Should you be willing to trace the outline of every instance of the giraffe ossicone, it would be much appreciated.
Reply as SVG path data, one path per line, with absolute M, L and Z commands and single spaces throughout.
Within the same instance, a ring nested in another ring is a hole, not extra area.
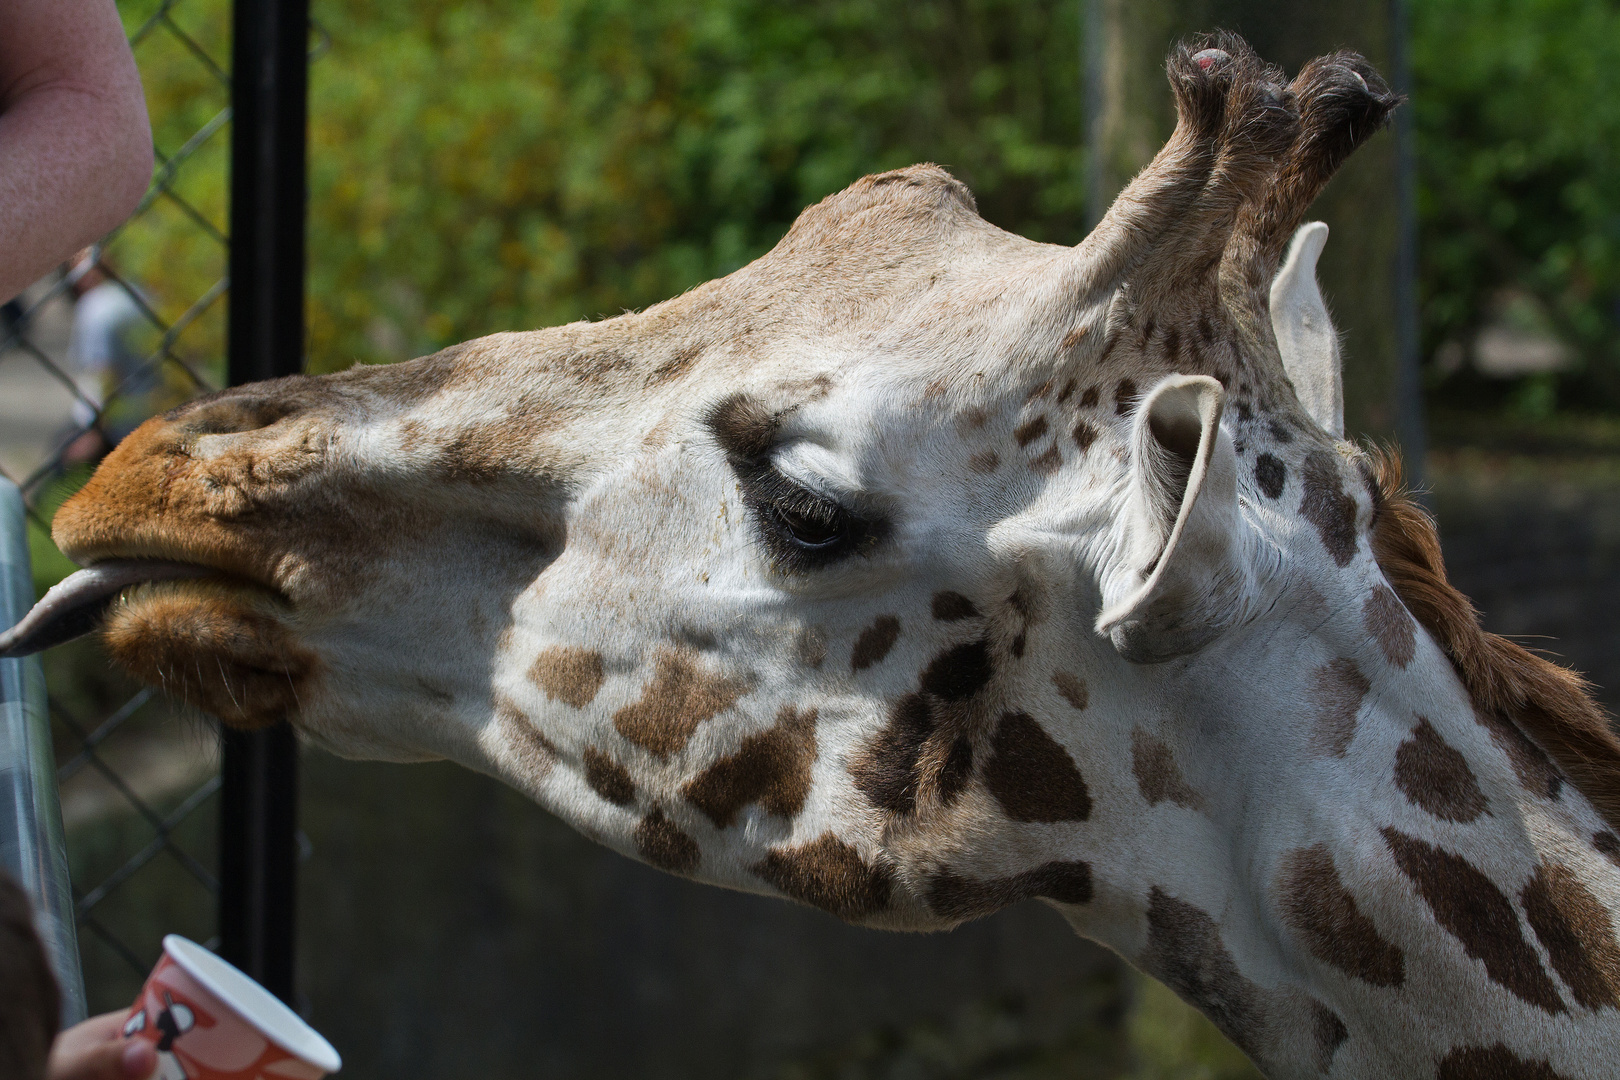
M 89 572 L 0 645 L 24 652 L 97 615 L 112 655 L 137 675 L 246 728 L 288 717 L 308 739 L 353 757 L 454 760 L 504 779 L 595 839 L 677 874 L 802 901 L 866 925 L 928 931 L 1036 897 L 1183 995 L 1275 1077 L 1596 1078 L 1620 1074 L 1620 748 L 1578 677 L 1487 633 L 1446 580 L 1432 524 L 1401 491 L 1396 462 L 1343 441 L 1337 343 L 1311 272 L 1324 235 L 1302 218 L 1335 170 L 1397 104 L 1370 65 L 1346 52 L 1313 60 L 1290 82 L 1231 35 L 1178 47 L 1166 65 L 1179 112 L 1175 135 L 1076 249 L 1028 242 L 983 222 L 964 186 L 933 165 L 870 176 L 805 211 L 774 250 L 737 272 L 637 314 L 470 342 L 406 364 L 233 388 L 150 421 L 118 447 L 55 519 L 54 537 Z

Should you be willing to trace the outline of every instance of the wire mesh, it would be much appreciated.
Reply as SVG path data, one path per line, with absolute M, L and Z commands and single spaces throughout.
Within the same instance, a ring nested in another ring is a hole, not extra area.
M 86 480 L 95 462 L 143 419 L 224 384 L 228 242 L 226 198 L 230 116 L 230 5 L 228 0 L 120 0 L 119 7 L 146 89 L 156 152 L 153 180 L 133 216 L 111 234 L 0 312 L 0 470 L 21 487 L 27 507 L 36 592 L 73 569 L 49 541 L 50 519 L 59 505 Z M 81 946 L 92 1011 L 126 1005 L 159 955 L 163 933 L 178 932 L 210 944 L 217 934 L 217 815 L 209 813 L 220 787 L 216 726 L 122 680 L 93 641 L 85 640 L 55 649 L 44 658 Z

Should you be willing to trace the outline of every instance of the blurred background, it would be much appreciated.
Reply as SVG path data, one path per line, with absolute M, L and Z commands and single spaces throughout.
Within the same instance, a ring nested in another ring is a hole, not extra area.
M 551 0 L 313 0 L 310 44 L 307 369 L 402 361 L 467 338 L 635 310 L 741 266 L 771 247 L 802 208 L 869 172 L 931 159 L 969 183 L 989 221 L 1030 238 L 1072 245 L 1170 130 L 1160 59 L 1175 36 L 1221 25 L 1292 71 L 1307 57 L 1343 45 L 1365 52 L 1411 99 L 1398 124 L 1361 151 L 1318 204 L 1332 228 L 1322 280 L 1344 336 L 1349 430 L 1402 445 L 1440 520 L 1450 569 L 1489 625 L 1587 671 L 1611 706 L 1620 683 L 1614 611 L 1620 604 L 1620 36 L 1618 0 Z M 302 758 L 299 1004 L 346 1056 L 346 1077 L 1037 1077 L 1232 1078 L 1256 1075 L 1209 1025 L 1035 904 L 929 939 L 853 930 L 809 909 L 692 886 L 593 847 L 508 790 L 452 766 L 355 765 L 307 750 Z M 121 0 L 152 115 L 159 164 L 150 193 L 129 224 L 0 311 L 0 470 L 24 488 L 38 592 L 73 569 L 48 540 L 50 516 L 108 448 L 146 416 L 224 383 L 230 0 Z M 130 684 L 84 639 L 44 656 L 91 1011 L 130 1002 L 166 931 L 214 936 L 218 766 L 213 724 Z

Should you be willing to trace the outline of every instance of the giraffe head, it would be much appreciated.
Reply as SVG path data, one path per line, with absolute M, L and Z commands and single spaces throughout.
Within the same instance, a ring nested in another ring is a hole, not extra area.
M 1373 70 L 1349 53 L 1314 60 L 1290 83 L 1231 36 L 1177 48 L 1167 65 L 1180 116 L 1173 138 L 1078 249 L 1031 243 L 985 223 L 966 188 L 932 165 L 873 176 L 805 211 L 776 249 L 738 272 L 636 315 L 474 341 L 407 364 L 234 388 L 152 420 L 121 445 L 55 520 L 60 546 L 87 567 L 0 646 L 25 649 L 99 622 L 113 655 L 137 674 L 240 726 L 287 719 L 337 753 L 400 760 L 450 758 L 505 779 L 596 839 L 677 874 L 800 900 L 874 927 L 938 930 L 1035 896 L 1174 987 L 1278 1075 L 1405 1075 L 1551 1057 L 1536 1028 L 1620 1000 L 1620 964 L 1604 921 L 1620 890 L 1610 801 L 1620 751 L 1573 676 L 1485 634 L 1444 579 L 1430 526 L 1401 494 L 1388 464 L 1343 442 L 1336 343 L 1312 275 L 1325 227 L 1298 228 L 1314 195 L 1396 104 Z M 1470 1016 L 1502 1014 L 1517 1024 L 1469 1028 Z

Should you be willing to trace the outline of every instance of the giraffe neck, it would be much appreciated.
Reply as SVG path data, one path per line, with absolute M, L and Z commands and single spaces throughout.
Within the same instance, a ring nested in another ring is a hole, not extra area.
M 1620 1069 L 1620 947 L 1620 841 L 1539 749 L 1507 722 L 1477 714 L 1440 650 L 1416 626 L 1342 655 L 1320 636 L 1284 634 L 1220 643 L 1191 665 L 1158 673 L 1160 700 L 1132 724 L 1130 773 L 1148 807 L 1126 856 L 1136 864 L 1101 877 L 1135 885 L 1070 916 L 1087 933 L 1128 956 L 1200 1009 L 1272 1076 L 1600 1076 Z M 1276 671 L 1282 656 L 1293 683 L 1231 681 L 1230 671 Z

